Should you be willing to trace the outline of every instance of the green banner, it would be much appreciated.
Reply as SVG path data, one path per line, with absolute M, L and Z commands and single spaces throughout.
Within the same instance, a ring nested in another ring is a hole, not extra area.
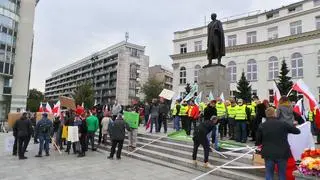
M 124 113 L 124 117 L 125 123 L 126 121 L 129 125 L 131 129 L 132 128 L 137 129 L 139 125 L 139 114 L 134 112 L 129 112 L 125 111 L 122 113 Z

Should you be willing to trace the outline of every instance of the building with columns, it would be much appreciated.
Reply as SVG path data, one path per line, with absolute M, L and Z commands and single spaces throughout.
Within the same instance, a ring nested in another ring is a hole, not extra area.
M 290 71 L 289 74 L 294 80 L 302 79 L 309 86 L 312 92 L 319 100 L 320 96 L 320 0 L 304 0 L 299 2 L 273 10 L 242 17 L 226 18 L 222 20 L 225 33 L 226 52 L 226 56 L 222 58 L 222 62 L 227 68 L 230 85 L 230 95 L 233 96 L 236 89 L 236 83 L 240 78 L 243 71 L 252 86 L 252 94 L 256 94 L 263 99 L 273 100 L 273 81 L 278 77 L 282 61 L 285 61 Z M 173 61 L 173 90 L 181 94 L 186 90 L 184 88 L 186 83 L 193 83 L 198 81 L 198 72 L 202 67 L 208 63 L 206 54 L 207 44 L 207 26 L 179 31 L 174 33 L 174 53 L 171 57 Z

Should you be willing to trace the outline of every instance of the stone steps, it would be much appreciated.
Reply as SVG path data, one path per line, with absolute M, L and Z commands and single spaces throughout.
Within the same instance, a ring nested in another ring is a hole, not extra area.
M 191 159 L 193 146 L 191 142 L 187 142 L 173 141 L 169 138 L 157 135 L 149 134 L 144 134 L 138 133 L 137 144 L 137 148 L 144 146 L 143 148 L 138 150 L 133 153 L 129 154 L 127 148 L 128 140 L 126 139 L 124 143 L 123 154 L 130 157 L 141 160 L 176 169 L 180 171 L 188 172 L 197 171 L 208 172 L 210 169 L 203 168 L 202 163 L 197 166 L 193 164 Z M 223 177 L 239 180 L 243 180 L 247 179 L 252 180 L 263 179 L 264 175 L 264 172 L 260 170 L 238 170 L 220 169 L 211 174 Z M 229 153 L 225 156 L 229 157 L 226 159 L 222 157 L 216 153 L 210 153 L 209 158 L 209 162 L 213 165 L 218 166 L 223 164 L 239 156 L 237 153 Z M 251 156 L 249 155 L 227 166 L 251 166 L 252 164 Z M 203 150 L 200 146 L 198 153 L 198 160 L 203 162 Z M 106 151 L 110 151 L 110 145 L 106 146 L 102 145 L 97 146 L 102 150 Z M 151 144 L 147 144 L 161 137 L 162 137 L 161 139 L 156 141 Z

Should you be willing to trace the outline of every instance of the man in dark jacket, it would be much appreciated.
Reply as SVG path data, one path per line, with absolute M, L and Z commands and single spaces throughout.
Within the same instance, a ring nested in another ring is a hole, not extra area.
M 150 106 L 148 102 L 145 102 L 144 109 L 144 126 L 146 126 L 149 119 L 150 111 Z
M 18 149 L 18 153 L 20 161 L 21 160 L 26 159 L 28 158 L 24 156 L 25 150 L 27 145 L 28 137 L 31 136 L 32 132 L 32 126 L 31 122 L 27 119 L 27 113 L 23 113 L 22 117 L 18 120 L 16 122 L 13 127 L 13 133 L 17 140 Z
M 287 161 L 291 154 L 290 148 L 287 137 L 289 133 L 296 134 L 300 134 L 300 130 L 297 128 L 283 121 L 276 118 L 275 108 L 269 107 L 266 112 L 267 121 L 260 126 L 257 133 L 256 145 L 262 145 L 262 149 L 261 153 L 263 158 L 265 159 L 266 173 L 266 179 L 273 179 L 274 173 L 274 167 L 276 163 L 279 171 L 278 174 L 280 180 L 286 179 L 286 171 Z
M 42 153 L 43 149 L 45 150 L 46 154 L 46 156 L 49 156 L 49 144 L 53 130 L 53 122 L 48 119 L 48 115 L 47 113 L 43 113 L 42 118 L 37 124 L 36 127 L 36 131 L 35 129 L 38 139 L 39 137 L 40 142 L 39 146 L 39 150 L 38 155 L 34 156 L 37 157 L 42 157 Z
M 118 115 L 114 122 L 111 122 L 108 127 L 110 135 L 112 141 L 112 145 L 110 155 L 108 158 L 109 159 L 113 159 L 113 157 L 115 153 L 116 146 L 118 146 L 117 152 L 116 156 L 119 161 L 121 158 L 121 153 L 125 136 L 125 132 L 126 128 L 129 132 L 129 125 L 123 120 L 122 115 Z
M 195 129 L 193 138 L 194 144 L 193 149 L 193 153 L 192 157 L 193 157 L 194 164 L 197 164 L 196 158 L 197 160 L 197 154 L 198 148 L 201 144 L 203 146 L 204 150 L 204 161 L 205 165 L 204 165 L 207 169 L 208 165 L 208 160 L 210 147 L 209 145 L 209 141 L 207 137 L 207 136 L 214 128 L 217 121 L 217 117 L 215 116 L 214 116 L 210 119 L 212 120 L 208 120 L 202 123 L 202 121 Z
M 213 99 L 204 110 L 204 121 L 206 121 L 210 120 L 213 116 L 217 116 L 216 101 L 214 100 Z M 217 134 L 216 133 L 216 126 L 214 126 L 212 132 L 211 136 L 212 140 L 212 144 L 215 144 L 215 139 Z
M 166 104 L 164 99 L 160 99 L 159 110 L 159 123 L 158 132 L 162 131 L 161 130 L 161 125 L 163 122 L 164 129 L 164 133 L 167 133 L 167 117 L 169 110 L 168 105 Z

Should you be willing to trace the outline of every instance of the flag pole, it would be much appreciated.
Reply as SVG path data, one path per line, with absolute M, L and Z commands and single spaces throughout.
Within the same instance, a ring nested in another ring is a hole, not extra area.
M 294 88 L 291 88 L 287 95 L 287 98 L 289 96 L 293 89 Z

